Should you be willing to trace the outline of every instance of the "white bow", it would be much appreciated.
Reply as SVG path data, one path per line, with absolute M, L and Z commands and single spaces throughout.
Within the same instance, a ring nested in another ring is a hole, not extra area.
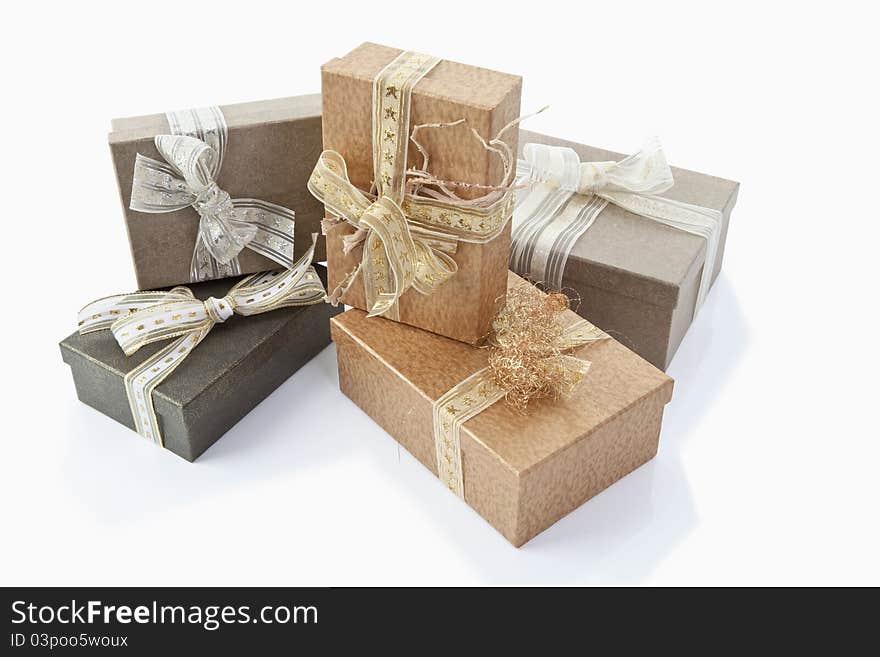
M 293 210 L 268 202 L 251 198 L 233 198 L 218 186 L 216 181 L 221 169 L 227 141 L 227 127 L 221 111 L 216 107 L 166 113 L 173 134 L 157 135 L 153 141 L 163 161 L 137 154 L 133 173 L 130 209 L 146 213 L 168 213 L 192 206 L 199 215 L 199 227 L 191 264 L 190 281 L 221 278 L 241 274 L 238 256 L 243 249 L 247 248 L 267 257 L 285 268 L 293 267 L 295 215 Z
M 658 139 L 652 137 L 640 151 L 617 162 L 581 162 L 576 152 L 569 148 L 530 143 L 523 147 L 524 160 L 518 161 L 517 184 L 528 188 L 518 199 L 514 214 L 510 268 L 520 275 L 562 289 L 562 278 L 568 257 L 577 240 L 585 233 L 609 202 L 635 214 L 705 238 L 707 248 L 695 311 L 701 307 L 710 286 L 718 251 L 722 218 L 719 211 L 673 200 L 660 196 L 675 185 L 672 173 Z

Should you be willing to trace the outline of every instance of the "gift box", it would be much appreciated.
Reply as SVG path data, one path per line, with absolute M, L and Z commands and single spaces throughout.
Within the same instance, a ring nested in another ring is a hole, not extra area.
M 407 58 L 411 53 L 367 42 L 341 58 L 331 60 L 322 67 L 323 141 L 325 150 L 337 152 L 351 184 L 366 195 L 377 185 L 380 192 L 393 197 L 404 171 L 423 164 L 422 154 L 409 137 L 414 126 L 466 120 L 458 125 L 426 128 L 416 138 L 430 158 L 428 169 L 439 180 L 495 186 L 504 179 L 505 165 L 497 153 L 487 150 L 470 129 L 489 140 L 520 115 L 521 77 L 443 60 Z M 506 284 L 511 203 L 500 201 L 476 217 L 426 201 L 421 204 L 411 198 L 397 198 L 413 231 L 421 229 L 426 243 L 441 252 L 439 259 L 453 258 L 451 277 L 443 262 L 428 277 L 429 294 L 411 288 L 402 294 L 393 315 L 385 312 L 384 316 L 471 344 L 484 336 Z M 369 311 L 365 285 L 381 286 L 388 277 L 385 271 L 367 272 L 371 262 L 363 258 L 364 244 L 347 251 L 345 242 L 358 231 L 347 222 L 326 232 L 330 291 L 338 287 L 363 260 L 364 266 L 342 296 L 343 303 Z M 453 187 L 460 198 L 473 199 L 485 194 L 485 189 Z M 517 132 L 514 128 L 501 136 L 515 158 Z M 322 196 L 327 180 L 317 180 L 313 192 Z M 367 248 L 381 255 L 383 250 L 366 239 Z M 444 235 L 460 238 L 444 245 Z M 424 259 L 420 253 L 413 261 L 416 267 Z M 346 198 L 340 211 L 345 212 L 351 199 Z M 415 82 L 409 97 L 406 83 Z M 392 74 L 403 70 L 406 74 L 402 79 Z M 328 216 L 335 215 L 329 203 Z
M 331 334 L 337 349 L 340 387 L 345 394 L 516 547 L 524 543 L 633 470 L 651 459 L 657 452 L 663 410 L 672 395 L 672 379 L 612 339 L 598 339 L 570 352 L 587 371 L 572 395 L 560 400 L 544 399 L 534 403 L 525 415 L 503 400 L 493 403 L 472 417 L 455 415 L 481 406 L 480 397 L 486 392 L 466 382 L 463 392 L 450 393 L 487 365 L 487 350 L 379 318 L 370 318 L 356 308 L 332 319 Z M 450 456 L 446 424 L 459 422 L 458 457 Z M 586 323 L 567 309 L 562 320 L 576 328 Z M 510 285 L 528 285 L 511 274 Z
M 188 461 L 193 461 L 288 378 L 329 344 L 329 319 L 340 311 L 325 303 L 288 307 L 246 317 L 235 315 L 213 328 L 169 376 L 153 390 L 152 397 L 164 447 Z M 63 360 L 71 367 L 78 399 L 133 430 L 135 422 L 124 382 L 126 376 L 166 347 L 165 341 L 149 344 L 127 357 L 109 330 L 84 334 L 74 333 L 60 343 Z M 230 288 L 229 281 L 212 281 L 190 285 L 197 299 L 222 298 Z M 317 276 L 325 280 L 326 270 L 316 266 Z M 323 290 L 316 289 L 316 294 L 323 295 Z
M 321 113 L 319 94 L 112 120 L 109 138 L 138 286 L 143 290 L 287 267 L 310 247 L 310 235 L 319 230 L 324 208 L 307 191 L 308 178 L 321 150 Z M 220 262 L 201 239 L 223 241 L 231 236 L 235 245 L 221 251 L 222 258 L 237 250 L 233 259 Z M 183 171 L 187 164 L 202 160 L 192 171 Z M 322 243 L 316 259 L 325 260 Z
M 730 216 L 738 195 L 739 183 L 667 165 L 657 142 L 651 142 L 639 153 L 631 157 L 526 131 L 520 131 L 520 158 L 532 148 L 532 164 L 541 159 L 537 167 L 569 171 L 580 166 L 580 174 L 567 181 L 554 180 L 556 189 L 526 203 L 535 190 L 532 186 L 519 192 L 514 219 L 514 243 L 510 265 L 517 273 L 553 287 L 574 290 L 580 298 L 580 313 L 660 369 L 667 367 L 721 268 Z M 571 193 L 580 184 L 594 189 L 603 185 L 609 202 L 598 205 L 588 190 Z M 522 158 L 517 182 L 526 185 L 542 176 L 531 174 Z M 562 151 L 542 151 L 528 145 L 537 144 L 572 149 L 572 163 Z M 522 225 L 537 220 L 544 222 L 537 231 Z M 600 163 L 596 169 L 585 163 Z M 673 201 L 657 203 L 657 198 Z

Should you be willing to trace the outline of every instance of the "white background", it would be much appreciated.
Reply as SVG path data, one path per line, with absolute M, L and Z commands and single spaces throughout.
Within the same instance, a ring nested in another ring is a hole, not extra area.
M 876 270 L 880 217 L 876 18 L 846 2 L 777 4 L 648 2 L 424 3 L 150 2 L 15 4 L 5 9 L 1 40 L 4 94 L 2 105 L 3 325 L 0 583 L 9 585 L 678 584 L 878 584 L 878 340 Z M 676 379 L 675 397 L 667 409 L 659 456 L 517 551 L 442 485 L 339 392 L 332 346 L 289 380 L 193 465 L 165 452 L 79 402 L 56 343 L 75 328 L 75 313 L 86 301 L 135 287 L 106 137 L 112 117 L 317 92 L 321 63 L 369 40 L 524 75 L 523 111 L 552 105 L 527 128 L 629 153 L 651 134 L 661 136 L 671 163 L 743 182 L 733 215 L 722 275 L 668 372 Z

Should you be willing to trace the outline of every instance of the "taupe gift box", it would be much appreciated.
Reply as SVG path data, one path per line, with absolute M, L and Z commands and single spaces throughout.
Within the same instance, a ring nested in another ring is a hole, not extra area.
M 285 207 L 295 211 L 295 260 L 311 246 L 311 234 L 319 231 L 324 208 L 307 192 L 307 181 L 321 150 L 321 95 L 309 95 L 220 106 L 228 128 L 228 140 L 222 166 L 216 180 L 218 186 L 234 198 L 253 198 Z M 155 135 L 169 134 L 170 128 L 164 113 L 113 120 L 109 141 L 123 208 L 138 287 L 142 289 L 153 289 L 191 282 L 190 267 L 200 218 L 192 206 L 172 212 L 154 214 L 135 211 L 129 208 L 135 159 L 138 154 L 162 161 L 154 143 Z M 238 256 L 242 274 L 278 269 L 279 264 L 245 247 Z M 322 242 L 316 253 L 316 261 L 325 259 Z
M 706 251 L 706 239 L 640 216 L 609 203 L 592 225 L 574 244 L 563 273 L 563 286 L 575 290 L 581 299 L 579 310 L 586 318 L 662 370 L 667 368 L 693 319 Z M 675 185 L 661 196 L 719 211 L 723 218 L 717 257 L 712 277 L 713 283 L 720 271 L 731 212 L 737 200 L 739 183 L 692 171 L 672 167 Z M 524 145 L 531 142 L 572 148 L 583 162 L 620 161 L 625 155 L 522 130 L 519 137 L 520 155 Z
M 592 363 L 590 370 L 572 397 L 562 401 L 541 401 L 525 416 L 499 401 L 462 425 L 461 444 L 465 501 L 517 547 L 521 545 L 618 480 L 656 455 L 664 406 L 671 398 L 673 383 L 669 377 L 615 341 L 608 338 L 571 353 Z M 451 388 L 486 365 L 485 350 L 381 318 L 368 318 L 362 310 L 351 310 L 332 319 L 330 332 L 337 347 L 340 389 L 433 473 L 438 474 L 433 428 L 432 404 Z M 511 285 L 526 284 L 511 274 Z M 567 310 L 569 323 L 577 317 Z
M 285 308 L 246 317 L 236 315 L 214 328 L 173 373 L 154 390 L 153 397 L 166 449 L 189 461 L 193 461 L 288 378 L 330 343 L 329 318 L 341 311 L 325 303 Z M 60 343 L 63 360 L 70 366 L 79 399 L 132 430 L 130 438 L 143 439 L 136 433 L 123 381 L 124 375 L 168 345 L 168 340 L 148 345 L 126 357 L 109 330 L 81 335 L 75 332 Z M 230 281 L 212 281 L 189 286 L 197 298 L 222 297 L 230 288 Z M 322 281 L 326 282 L 326 269 L 315 266 Z
M 467 119 L 467 124 L 448 129 L 426 131 L 418 136 L 430 156 L 431 171 L 440 179 L 487 185 L 498 184 L 503 175 L 503 167 L 498 157 L 487 152 L 470 131 L 471 126 L 487 139 L 495 136 L 505 125 L 520 115 L 521 77 L 443 60 L 413 88 L 409 130 L 416 125 Z M 503 233 L 487 244 L 459 243 L 454 258 L 458 266 L 458 272 L 431 295 L 422 295 L 411 289 L 401 297 L 399 304 L 401 322 L 469 343 L 475 343 L 487 333 L 496 309 L 496 301 L 505 291 L 510 240 L 509 222 Z M 350 180 L 359 189 L 369 192 L 373 179 L 372 127 L 371 101 L 374 77 L 403 51 L 371 43 L 365 43 L 343 57 L 331 60 L 322 67 L 323 127 L 323 148 L 339 152 L 345 160 Z M 329 290 L 334 289 L 361 261 L 362 247 L 343 254 L 343 237 L 354 232 L 353 226 L 342 224 L 327 233 Z M 360 273 L 341 301 L 363 310 L 366 306 Z M 421 163 L 421 157 L 410 143 L 408 163 Z M 515 154 L 517 131 L 513 129 L 505 139 Z

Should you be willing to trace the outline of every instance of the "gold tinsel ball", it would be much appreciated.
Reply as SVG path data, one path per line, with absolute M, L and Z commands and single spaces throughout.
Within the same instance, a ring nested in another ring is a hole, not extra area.
M 560 312 L 569 308 L 570 303 L 568 298 L 565 294 L 557 292 L 547 294 L 545 303 L 549 311 Z
M 505 392 L 505 402 L 524 413 L 531 401 L 547 397 L 556 399 L 566 397 L 577 382 L 561 348 L 566 325 L 561 321 L 561 313 L 569 308 L 569 299 L 565 294 L 556 292 L 545 294 L 533 286 L 525 283 L 509 289 L 505 305 L 493 323 L 494 332 L 489 339 L 489 370 L 495 384 Z

